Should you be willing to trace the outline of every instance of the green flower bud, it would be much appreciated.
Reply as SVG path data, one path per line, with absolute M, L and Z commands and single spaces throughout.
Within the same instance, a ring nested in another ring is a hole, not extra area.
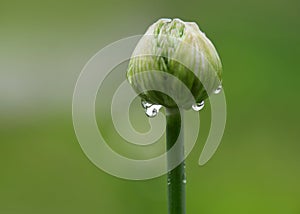
M 211 42 L 199 28 L 196 23 L 190 22 L 184 22 L 179 19 L 160 19 L 150 27 L 138 43 L 130 60 L 127 75 L 127 79 L 134 89 L 142 98 L 151 103 L 159 104 L 169 108 L 178 107 L 189 109 L 195 102 L 201 102 L 205 99 L 220 86 L 221 82 L 222 65 L 216 49 Z M 165 72 L 176 77 L 188 88 L 193 97 L 193 100 L 185 93 L 183 93 L 182 87 L 173 79 L 166 76 L 161 76 L 153 75 L 158 72 Z M 173 95 L 169 96 L 162 92 L 153 90 L 162 87 Z M 176 96 L 176 104 L 174 101 L 175 100 L 172 96 Z

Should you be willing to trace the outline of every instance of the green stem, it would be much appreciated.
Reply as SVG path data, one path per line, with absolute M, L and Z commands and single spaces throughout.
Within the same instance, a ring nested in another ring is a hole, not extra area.
M 168 214 L 186 214 L 185 203 L 186 205 L 185 198 L 185 188 L 186 184 L 184 160 L 184 146 L 183 131 L 183 127 L 181 128 L 183 124 L 182 120 L 181 122 L 180 110 L 176 108 L 166 108 L 166 119 L 167 123 L 166 128 L 166 134 L 167 150 L 171 149 L 177 141 L 176 148 L 172 153 L 168 153 L 167 157 L 168 169 L 177 162 L 182 161 L 179 165 L 170 171 L 169 171 L 167 176 L 168 182 Z

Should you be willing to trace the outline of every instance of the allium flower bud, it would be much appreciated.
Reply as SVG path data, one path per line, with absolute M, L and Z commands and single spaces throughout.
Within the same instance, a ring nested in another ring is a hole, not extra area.
M 207 98 L 213 92 L 217 90 L 221 83 L 221 79 L 222 67 L 220 59 L 216 50 L 210 40 L 200 30 L 196 23 L 192 22 L 184 22 L 179 19 L 160 19 L 149 28 L 137 45 L 130 61 L 127 73 L 127 79 L 134 89 L 142 98 L 151 103 L 162 105 L 169 108 L 178 107 L 189 109 L 195 102 L 200 102 Z M 158 77 L 152 74 L 159 71 L 168 73 L 174 76 L 182 82 L 189 90 L 193 97 L 193 99 L 188 98 L 187 94 L 184 93 L 178 82 L 166 77 Z M 176 104 L 173 98 L 159 91 L 155 91 L 152 89 L 163 87 L 167 91 L 176 96 Z

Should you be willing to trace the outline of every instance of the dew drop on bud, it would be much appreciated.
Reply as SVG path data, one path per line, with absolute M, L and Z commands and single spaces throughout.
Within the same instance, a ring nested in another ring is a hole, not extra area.
M 146 109 L 152 106 L 153 104 L 150 103 L 145 100 L 141 100 L 141 104 L 144 109 Z
M 192 109 L 195 111 L 201 111 L 199 110 L 203 109 L 204 105 L 204 101 L 199 102 L 201 103 L 197 103 L 193 105 L 192 104 Z
M 147 116 L 151 118 L 155 117 L 158 113 L 160 109 L 162 106 L 160 105 L 151 105 L 151 106 L 146 108 L 145 112 Z
M 217 86 L 219 87 L 214 91 L 214 94 L 219 94 L 220 93 L 222 89 L 222 85 Z

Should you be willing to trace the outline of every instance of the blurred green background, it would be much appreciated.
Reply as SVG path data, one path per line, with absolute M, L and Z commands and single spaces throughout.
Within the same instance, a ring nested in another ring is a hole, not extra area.
M 260 0 L 245 1 L 231 0 L 193 1 L 189 0 L 181 1 L 120 1 L 82 1 L 70 0 L 52 1 L 48 0 L 42 1 L 0 0 L 0 214 L 67 213 L 106 213 L 115 214 L 166 213 L 166 176 L 146 181 L 127 181 L 110 176 L 94 166 L 83 153 L 77 141 L 72 124 L 71 106 L 73 90 L 79 73 L 90 57 L 102 48 L 110 43 L 125 37 L 144 33 L 147 27 L 161 17 L 177 17 L 187 21 L 195 21 L 214 43 L 221 57 L 224 68 L 224 86 L 227 99 L 228 111 L 227 125 L 221 145 L 213 158 L 202 168 L 197 163 L 209 126 L 209 108 L 204 109 L 200 114 L 203 118 L 203 130 L 195 148 L 187 159 L 187 213 L 203 213 L 212 214 L 227 213 L 234 214 L 247 213 L 300 214 L 300 155 L 299 135 L 300 103 L 299 99 L 300 11 L 300 2 L 296 0 Z M 135 106 L 141 118 L 145 117 L 137 104 Z M 147 130 L 148 124 L 144 118 L 145 124 Z M 109 127 L 105 132 L 110 133 Z

